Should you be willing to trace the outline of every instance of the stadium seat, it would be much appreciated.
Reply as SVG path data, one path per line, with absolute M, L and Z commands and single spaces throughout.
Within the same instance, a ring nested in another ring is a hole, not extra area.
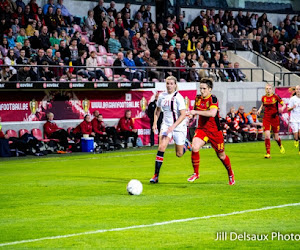
M 105 68 L 105 71 L 104 72 L 106 77 L 108 78 L 113 76 L 113 73 L 111 68 Z
M 76 24 L 74 24 L 73 27 L 75 31 L 77 31 L 81 33 L 82 31 L 80 26 Z
M 98 66 L 102 66 L 106 64 L 105 63 L 104 60 L 102 56 L 97 56 L 97 60 Z
M 101 56 L 103 55 L 106 55 L 107 53 L 107 51 L 105 47 L 101 45 L 98 47 L 99 53 Z
M 95 46 L 90 44 L 89 47 L 89 52 L 96 51 L 97 51 Z
M 106 65 L 108 66 L 112 66 L 114 62 L 114 58 L 111 56 L 107 56 L 107 58 L 106 62 L 107 60 Z
M 44 142 L 48 142 L 50 141 L 49 139 L 45 139 L 43 138 L 43 134 L 41 130 L 37 128 L 33 128 L 31 131 L 32 135 L 39 140 Z
M 9 138 L 12 137 L 18 137 L 18 135 L 16 131 L 11 129 L 10 129 L 6 131 L 6 135 L 10 136 L 9 137 Z
M 19 132 L 19 137 L 23 136 L 24 134 L 30 132 L 26 129 L 20 129 Z

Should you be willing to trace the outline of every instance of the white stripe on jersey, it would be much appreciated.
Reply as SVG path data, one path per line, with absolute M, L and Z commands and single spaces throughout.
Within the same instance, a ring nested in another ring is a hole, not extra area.
M 173 111 L 172 113 L 171 102 L 173 97 L 176 92 L 169 94 L 166 92 L 162 92 L 159 96 L 157 104 L 157 107 L 160 107 L 163 113 L 163 121 L 162 123 L 168 126 L 170 126 L 174 124 Z M 178 92 L 174 98 L 174 112 L 176 119 L 177 120 L 180 115 L 180 110 L 184 110 L 186 109 L 184 100 L 183 96 L 179 93 Z M 175 129 L 176 131 L 184 129 L 186 129 L 186 122 L 184 119 Z

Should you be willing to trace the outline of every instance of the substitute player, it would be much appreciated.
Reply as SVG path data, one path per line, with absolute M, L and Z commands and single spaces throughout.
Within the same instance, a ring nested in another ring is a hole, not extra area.
M 154 122 L 152 128 L 155 134 L 157 127 L 157 121 L 160 115 L 161 111 L 163 111 L 163 120 L 161 126 L 160 136 L 158 150 L 155 163 L 155 171 L 154 176 L 150 179 L 150 183 L 158 183 L 159 172 L 163 162 L 164 157 L 164 153 L 172 137 L 175 143 L 176 156 L 179 157 L 183 156 L 187 149 L 191 150 L 191 146 L 189 142 L 186 138 L 187 134 L 187 128 L 185 119 L 186 117 L 186 108 L 185 104 L 184 99 L 181 94 L 177 90 L 177 80 L 174 76 L 170 76 L 166 78 L 166 85 L 167 91 L 160 94 L 158 98 L 157 105 L 154 115 Z
M 294 142 L 295 147 L 299 148 L 299 155 L 300 153 L 300 129 L 300 85 L 297 85 L 296 88 L 296 95 L 293 96 L 290 100 L 288 106 L 288 111 L 291 111 L 290 116 L 290 125 L 292 129 L 294 136 L 295 141 Z
M 269 84 L 267 84 L 265 88 L 266 93 L 267 94 L 262 97 L 262 103 L 256 115 L 260 115 L 261 111 L 262 111 L 263 107 L 265 108 L 263 121 L 263 125 L 265 133 L 265 141 L 266 153 L 265 158 L 270 158 L 270 134 L 271 128 L 272 128 L 276 142 L 280 148 L 280 151 L 283 155 L 285 152 L 285 150 L 281 142 L 281 140 L 278 134 L 279 133 L 280 125 L 279 112 L 281 113 L 286 107 L 286 106 L 282 100 L 278 95 L 273 93 L 273 87 Z M 282 106 L 280 109 L 277 104 L 281 104 Z
M 191 110 L 190 114 L 199 116 L 198 123 L 198 127 L 196 130 L 195 135 L 192 142 L 192 162 L 194 170 L 194 174 L 188 179 L 189 182 L 193 182 L 199 178 L 199 171 L 200 159 L 199 150 L 209 141 L 216 152 L 218 157 L 221 161 L 225 167 L 227 171 L 229 179 L 229 185 L 234 185 L 235 183 L 234 174 L 232 170 L 230 161 L 229 157 L 225 154 L 224 145 L 224 140 L 220 126 L 218 108 L 219 110 L 217 97 L 211 94 L 213 86 L 212 80 L 207 78 L 203 78 L 200 82 L 200 89 L 201 95 L 196 95 L 194 109 L 195 110 Z

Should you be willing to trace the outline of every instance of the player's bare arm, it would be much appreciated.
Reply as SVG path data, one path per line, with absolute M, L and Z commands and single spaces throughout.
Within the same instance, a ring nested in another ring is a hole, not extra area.
M 217 115 L 217 111 L 219 111 L 215 108 L 213 108 L 211 109 L 206 111 L 196 110 L 191 110 L 190 113 L 192 115 L 199 115 L 207 117 L 215 117 Z
M 157 122 L 161 112 L 161 108 L 160 107 L 156 107 L 154 114 L 154 120 L 152 129 L 154 133 L 155 133 L 155 132 L 157 129 Z

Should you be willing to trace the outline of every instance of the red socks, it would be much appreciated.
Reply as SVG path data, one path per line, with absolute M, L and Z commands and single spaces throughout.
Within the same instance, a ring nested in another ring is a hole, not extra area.
M 231 166 L 230 160 L 228 156 L 226 155 L 225 159 L 223 160 L 221 160 L 227 171 L 229 176 L 232 176 L 233 174 L 233 172 Z
M 265 139 L 265 145 L 267 154 L 270 154 L 270 139 Z M 281 144 L 281 141 L 280 142 Z
M 200 160 L 200 156 L 199 152 L 194 152 L 193 150 L 191 155 L 192 159 L 192 163 L 194 170 L 194 174 L 195 172 L 198 176 L 199 174 L 199 170 Z
M 282 143 L 281 145 L 281 138 L 280 138 L 277 140 L 276 141 L 279 147 L 281 147 Z

